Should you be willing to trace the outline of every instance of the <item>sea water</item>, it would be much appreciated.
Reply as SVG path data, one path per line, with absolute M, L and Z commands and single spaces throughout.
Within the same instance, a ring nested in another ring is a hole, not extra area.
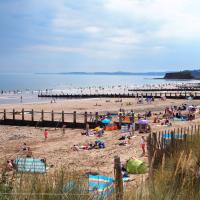
M 29 74 L 15 73 L 11 74 L 0 74 L 0 90 L 34 90 L 57 89 L 63 89 L 71 87 L 84 87 L 103 86 L 126 85 L 131 86 L 138 85 L 140 86 L 146 84 L 156 84 L 175 83 L 181 81 L 177 81 L 160 79 L 158 79 L 163 77 L 161 76 L 136 75 L 80 75 L 58 74 Z M 192 82 L 191 80 L 187 82 Z
M 7 91 L 7 93 L 3 95 L 0 95 L 0 104 L 11 103 L 20 103 L 22 95 L 22 102 L 25 103 L 43 101 L 50 101 L 46 99 L 37 99 L 38 92 L 49 90 L 54 91 L 54 93 L 62 91 L 66 92 L 71 91 L 74 93 L 80 92 L 82 90 L 72 90 L 75 88 L 84 88 L 89 87 L 93 88 L 101 86 L 107 88 L 105 87 L 111 88 L 106 92 L 113 91 L 112 86 L 132 87 L 147 85 L 154 85 L 170 83 L 176 83 L 187 82 L 185 81 L 177 81 L 160 79 L 163 77 L 161 76 L 135 75 L 82 75 L 60 74 L 49 74 L 13 73 L 7 74 L 0 74 L 0 90 Z M 9 89 L 11 91 L 18 90 L 17 94 L 8 93 Z M 195 82 L 193 81 L 186 81 L 189 82 Z

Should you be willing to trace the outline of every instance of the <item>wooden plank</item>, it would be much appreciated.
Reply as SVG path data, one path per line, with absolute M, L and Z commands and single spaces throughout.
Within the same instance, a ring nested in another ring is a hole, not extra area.
M 114 159 L 114 167 L 115 183 L 116 199 L 117 200 L 123 200 L 123 181 L 122 176 L 121 165 L 120 158 L 119 156 L 115 156 Z

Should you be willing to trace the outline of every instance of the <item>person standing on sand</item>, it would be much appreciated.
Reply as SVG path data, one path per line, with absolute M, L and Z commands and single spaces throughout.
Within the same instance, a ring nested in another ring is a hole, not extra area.
M 45 142 L 47 140 L 48 136 L 48 131 L 49 130 L 45 129 L 44 134 Z
M 145 153 L 145 139 L 143 135 L 141 138 L 140 144 L 142 149 L 142 154 L 144 157 Z

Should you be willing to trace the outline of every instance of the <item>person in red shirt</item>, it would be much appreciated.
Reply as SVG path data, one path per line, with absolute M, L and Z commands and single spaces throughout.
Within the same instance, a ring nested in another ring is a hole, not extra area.
M 142 154 L 144 157 L 145 153 L 145 139 L 143 135 L 141 138 L 141 139 L 140 143 L 142 151 Z
M 44 134 L 45 142 L 47 140 L 48 136 L 48 131 L 49 130 L 45 129 Z

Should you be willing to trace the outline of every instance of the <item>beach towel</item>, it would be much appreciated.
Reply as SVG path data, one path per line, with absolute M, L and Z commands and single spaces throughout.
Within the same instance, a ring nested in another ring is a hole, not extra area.
M 45 159 L 35 158 L 17 158 L 16 160 L 15 158 L 14 164 L 16 165 L 17 171 L 18 172 L 22 172 L 39 173 L 45 173 L 46 171 L 46 164 L 44 160 Z

